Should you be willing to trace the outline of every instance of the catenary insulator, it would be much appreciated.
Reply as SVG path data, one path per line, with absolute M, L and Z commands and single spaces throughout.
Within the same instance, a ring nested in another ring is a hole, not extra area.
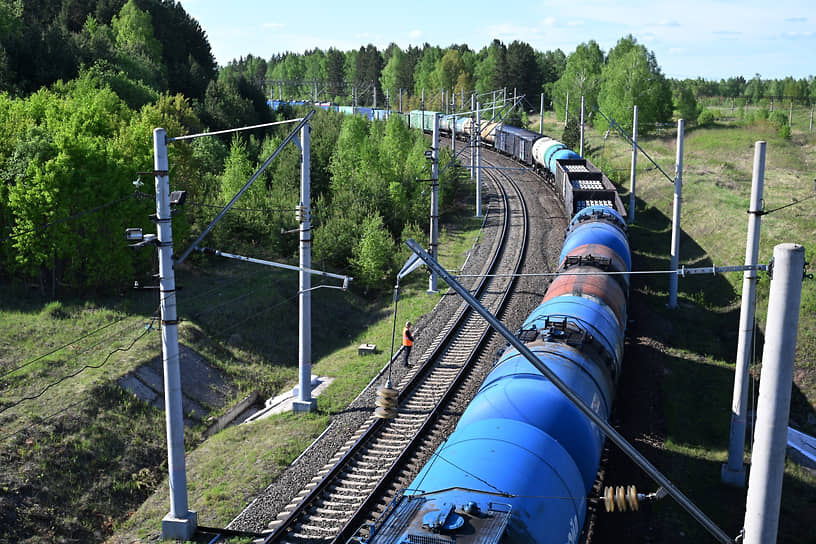
M 386 386 L 377 389 L 376 394 L 376 399 L 375 403 L 377 407 L 375 410 L 374 415 L 377 417 L 385 419 L 392 419 L 397 414 L 397 401 L 398 391 L 390 387 Z

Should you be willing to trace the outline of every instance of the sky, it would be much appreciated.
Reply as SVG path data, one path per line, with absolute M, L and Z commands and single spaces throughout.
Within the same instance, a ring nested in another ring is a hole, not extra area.
M 478 0 L 450 3 L 442 1 L 342 1 L 274 2 L 258 0 L 179 0 L 186 11 L 198 20 L 207 35 L 219 66 L 249 54 L 268 59 L 277 53 L 334 48 L 344 51 L 372 44 L 383 50 L 392 42 L 404 49 L 426 43 L 442 47 L 465 43 L 476 52 L 496 38 L 508 44 L 515 40 L 525 41 L 538 51 L 558 49 L 569 55 L 578 44 L 594 39 L 605 53 L 621 38 L 630 34 L 654 53 L 665 75 L 677 79 L 701 77 L 714 80 L 742 75 L 748 80 L 758 73 L 763 79 L 802 78 L 816 74 L 816 2 L 812 0 L 648 0 L 564 0 L 558 1 Z

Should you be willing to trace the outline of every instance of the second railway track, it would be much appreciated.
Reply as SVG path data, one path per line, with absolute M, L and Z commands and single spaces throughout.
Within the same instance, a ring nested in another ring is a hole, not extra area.
M 353 535 L 360 524 L 368 520 L 373 510 L 388 496 L 385 492 L 396 477 L 411 461 L 412 453 L 423 439 L 436 416 L 445 406 L 444 400 L 455 393 L 483 344 L 489 328 L 485 321 L 462 303 L 454 318 L 441 330 L 415 366 L 395 388 L 400 391 L 397 416 L 389 421 L 370 417 L 348 446 L 339 452 L 325 469 L 325 474 L 315 477 L 312 488 L 301 492 L 271 526 L 272 532 L 260 541 L 266 544 L 276 542 L 292 543 L 343 542 Z M 517 187 L 498 176 L 491 176 L 500 190 L 504 219 L 498 243 L 494 245 L 493 257 L 483 276 L 472 282 L 470 289 L 492 313 L 500 312 L 524 255 L 527 224 L 523 198 Z

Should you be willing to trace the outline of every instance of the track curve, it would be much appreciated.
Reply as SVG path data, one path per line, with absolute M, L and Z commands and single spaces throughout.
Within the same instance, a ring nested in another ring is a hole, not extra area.
M 454 395 L 482 347 L 490 327 L 463 303 L 454 318 L 443 328 L 420 359 L 423 364 L 405 376 L 399 386 L 399 412 L 393 420 L 380 420 L 372 416 L 345 451 L 335 456 L 337 461 L 320 476 L 315 478 L 313 488 L 300 493 L 270 526 L 274 530 L 260 542 L 266 543 L 282 542 L 295 544 L 340 541 L 345 541 L 370 514 L 373 506 L 381 502 L 384 492 L 406 465 L 410 465 L 412 453 L 422 441 L 436 417 L 446 406 L 444 401 Z M 475 279 L 470 289 L 492 313 L 500 313 L 516 274 L 522 262 L 527 238 L 527 214 L 520 191 L 506 180 L 493 176 L 502 196 L 504 219 L 501 235 L 486 275 Z

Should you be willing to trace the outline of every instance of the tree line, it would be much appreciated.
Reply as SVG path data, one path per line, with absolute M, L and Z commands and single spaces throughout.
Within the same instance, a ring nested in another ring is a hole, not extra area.
M 527 98 L 523 106 L 528 110 L 538 110 L 542 96 L 545 108 L 563 116 L 568 106 L 571 116 L 577 116 L 582 95 L 590 117 L 596 108 L 625 126 L 631 125 L 631 105 L 638 104 L 641 125 L 670 121 L 673 110 L 693 123 L 702 111 L 700 105 L 707 97 L 740 98 L 743 105 L 766 105 L 777 98 L 803 103 L 816 103 L 816 79 L 812 76 L 805 78 L 764 79 L 758 74 L 747 81 L 742 75 L 712 81 L 701 78 L 680 80 L 664 77 L 654 54 L 630 35 L 623 38 L 606 53 L 593 39 L 578 45 L 573 53 L 566 55 L 562 50 L 536 51 L 527 43 L 516 41 L 506 45 L 498 39 L 478 51 L 456 44 L 443 48 L 425 43 L 422 47 L 410 46 L 404 50 L 392 43 L 382 51 L 371 45 L 348 51 L 314 49 L 303 53 L 283 52 L 266 59 L 251 54 L 232 61 L 220 70 L 220 77 L 230 78 L 240 74 L 263 88 L 268 97 L 292 99 L 315 99 L 350 105 L 354 88 L 358 105 L 373 106 L 375 93 L 378 107 L 385 107 L 386 90 L 394 109 L 398 94 L 403 94 L 403 110 L 420 108 L 420 96 L 425 90 L 425 108 L 445 110 L 443 89 L 461 105 L 461 96 L 468 105 L 471 93 L 487 93 L 499 89 L 507 89 Z M 606 123 L 602 118 L 598 126 L 605 131 Z
M 408 47 L 405 51 L 393 44 L 381 52 L 373 44 L 346 52 L 335 49 L 276 54 L 268 60 L 250 55 L 218 69 L 203 29 L 173 0 L 0 0 L 0 278 L 39 286 L 44 291 L 116 288 L 151 275 L 151 251 L 134 252 L 126 247 L 122 234 L 127 226 L 155 230 L 147 218 L 153 204 L 153 178 L 138 179 L 138 173 L 152 170 L 152 128 L 162 126 L 172 136 L 287 119 L 299 112 L 269 110 L 267 81 L 282 81 L 287 93 L 308 92 L 292 83 L 309 79 L 323 82 L 327 97 L 348 104 L 350 87 L 370 89 L 370 95 L 360 94 L 361 104 L 402 88 L 405 94 L 404 110 L 418 107 L 423 88 L 428 91 L 426 108 L 445 109 L 435 101 L 443 88 L 461 96 L 507 88 L 527 97 L 526 109 L 537 110 L 539 96 L 560 115 L 578 116 L 580 96 L 584 96 L 590 122 L 603 129 L 608 116 L 627 126 L 633 104 L 640 106 L 640 124 L 667 121 L 701 91 L 687 82 L 670 81 L 662 73 L 654 54 L 628 35 L 606 53 L 593 40 L 581 44 L 568 56 L 558 49 L 542 52 L 519 40 L 506 45 L 497 39 L 477 52 L 465 45 Z M 365 287 L 385 286 L 401 256 L 396 244 L 407 235 L 424 239 L 430 193 L 420 180 L 429 178 L 425 138 L 396 119 L 372 123 L 321 111 L 312 120 L 313 221 L 315 258 L 329 267 L 350 272 Z M 188 191 L 188 205 L 174 217 L 174 237 L 180 246 L 201 230 L 286 136 L 284 126 L 231 136 L 203 138 L 170 146 L 171 186 Z M 269 257 L 291 258 L 297 250 L 297 238 L 283 233 L 295 228 L 299 159 L 294 146 L 285 150 L 213 234 L 213 244 L 236 244 Z M 442 205 L 450 204 L 457 181 L 450 168 L 443 180 Z M 741 93 L 760 85 L 751 79 Z
M 422 95 L 427 98 L 422 105 L 427 109 L 445 110 L 444 91 L 469 103 L 471 93 L 482 94 L 501 89 L 526 97 L 521 106 L 527 111 L 538 110 L 542 98 L 546 108 L 564 117 L 568 108 L 572 117 L 578 117 L 582 95 L 591 122 L 605 129 L 605 119 L 592 113 L 599 109 L 625 126 L 631 123 L 631 106 L 638 103 L 643 124 L 671 120 L 674 105 L 671 83 L 662 73 L 654 54 L 630 35 L 621 39 L 608 53 L 604 53 L 595 41 L 583 42 L 568 57 L 562 50 L 536 51 L 526 42 L 514 41 L 508 45 L 496 39 L 477 53 L 466 45 L 409 47 L 404 51 L 394 43 L 381 52 L 372 45 L 344 52 L 335 49 L 279 54 L 268 60 L 251 55 L 233 61 L 221 69 L 219 77 L 228 78 L 239 76 L 254 80 L 271 96 L 282 95 L 289 99 L 314 99 L 316 82 L 320 87 L 318 97 L 342 104 L 350 103 L 354 87 L 357 105 L 373 105 L 375 93 L 382 108 L 387 90 L 393 107 L 397 93 L 404 93 L 403 110 L 420 108 Z

